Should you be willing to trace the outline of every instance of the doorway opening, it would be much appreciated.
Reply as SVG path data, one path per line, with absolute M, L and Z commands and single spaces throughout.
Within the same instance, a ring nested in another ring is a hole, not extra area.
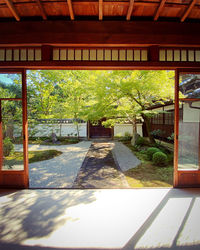
M 184 129 L 181 122 L 187 117 L 185 109 L 190 108 L 190 114 L 198 118 L 199 113 L 198 100 L 198 74 L 185 74 L 186 79 L 180 74 L 179 95 L 187 94 L 185 100 L 182 95 L 179 99 L 186 104 L 175 107 L 173 99 L 174 93 L 174 71 L 145 71 L 101 70 L 96 71 L 88 70 L 36 70 L 27 72 L 27 89 L 29 132 L 29 187 L 40 188 L 112 188 L 172 186 L 174 170 L 176 179 L 178 174 L 187 171 L 198 170 L 199 154 L 189 157 L 184 153 L 182 139 L 178 145 L 175 137 L 175 153 L 178 149 L 179 166 L 177 170 L 173 168 L 173 130 L 169 136 L 169 129 L 165 132 L 164 128 L 172 128 L 174 117 L 180 134 Z M 13 157 L 21 151 L 22 155 L 26 157 L 25 133 L 27 125 L 25 121 L 26 116 L 25 105 L 20 108 L 19 102 L 23 102 L 26 90 L 20 82 L 20 77 L 1 73 L 1 87 L 4 92 L 14 91 L 14 97 L 1 96 L 1 167 L 1 173 L 9 172 L 9 174 L 18 171 L 23 175 L 25 170 L 21 169 L 15 169 L 17 165 L 5 168 L 8 157 L 4 156 L 6 147 L 4 141 L 14 142 L 14 153 L 9 153 Z M 107 163 L 115 165 L 115 172 L 110 174 L 123 181 L 118 185 L 112 180 L 109 184 L 99 178 L 104 167 Z M 18 104 L 13 104 L 14 110 L 21 110 L 21 115 L 11 114 L 13 119 L 8 119 L 9 111 L 5 116 L 11 101 Z M 191 158 L 196 162 L 195 169 L 179 167 Z M 190 133 L 183 133 L 189 136 L 195 148 L 194 152 L 199 152 L 199 140 L 192 140 Z M 99 136 L 105 139 L 98 145 L 87 139 L 92 139 Z M 92 181 L 88 185 L 88 179 L 82 176 L 92 175 L 96 172 Z M 104 157 L 104 166 L 98 161 Z M 94 180 L 95 178 L 100 180 L 96 186 Z M 199 120 L 197 119 L 194 126 L 199 126 Z M 194 122 L 190 116 L 189 123 Z M 16 93 L 16 86 L 20 87 Z M 114 141 L 108 142 L 111 137 Z M 175 154 L 175 163 L 178 158 Z M 96 157 L 95 162 L 90 160 Z M 121 183 L 127 183 L 124 187 Z M 21 129 L 19 122 L 21 118 Z M 99 168 L 95 168 L 98 164 Z

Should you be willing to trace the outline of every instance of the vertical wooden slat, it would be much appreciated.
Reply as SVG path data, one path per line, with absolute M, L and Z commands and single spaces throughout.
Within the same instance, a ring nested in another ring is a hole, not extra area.
M 99 0 L 99 20 L 103 20 L 103 0 Z
M 72 20 L 76 19 L 74 17 L 74 13 L 72 5 L 72 1 L 71 0 L 67 0 L 69 11 L 71 20 Z
M 13 15 L 17 21 L 20 21 L 20 17 L 12 1 L 13 0 L 5 0 L 5 2 Z
M 2 103 L 0 99 L 0 171 L 2 170 L 3 162 L 3 131 L 2 116 L 2 105 L 1 105 Z
M 131 17 L 133 10 L 134 0 L 130 0 L 128 9 L 126 17 L 126 20 L 129 21 Z
M 175 73 L 175 101 L 174 108 L 175 106 L 174 115 L 174 187 L 177 187 L 178 185 L 178 144 L 179 126 L 179 72 L 176 68 Z
M 23 121 L 23 145 L 24 163 L 24 183 L 26 188 L 28 188 L 29 184 L 29 180 L 28 163 L 28 124 L 27 107 L 27 92 L 26 75 L 26 71 L 25 68 L 22 72 L 22 103 Z

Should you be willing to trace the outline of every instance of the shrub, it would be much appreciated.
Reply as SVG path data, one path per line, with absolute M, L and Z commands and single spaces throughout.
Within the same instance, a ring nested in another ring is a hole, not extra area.
M 168 142 L 174 142 L 174 133 L 173 133 L 168 137 L 166 138 L 170 141 Z
M 152 160 L 153 154 L 157 152 L 161 152 L 159 148 L 153 147 L 151 147 L 147 149 L 147 155 L 149 160 Z
M 161 166 L 166 166 L 168 161 L 167 155 L 161 152 L 157 152 L 155 153 L 154 153 L 152 158 L 154 165 Z
M 12 143 L 10 138 L 8 137 L 6 137 L 3 141 L 3 154 L 4 156 L 8 156 L 14 151 L 14 147 L 13 143 Z
M 123 140 L 126 141 L 130 141 L 132 137 L 130 133 L 129 132 L 125 132 L 124 137 L 123 135 Z
M 164 133 L 162 130 L 158 129 L 156 130 L 154 130 L 150 133 L 155 137 L 162 137 Z
M 136 140 L 135 145 L 140 146 L 149 145 L 149 142 L 143 137 L 139 136 Z

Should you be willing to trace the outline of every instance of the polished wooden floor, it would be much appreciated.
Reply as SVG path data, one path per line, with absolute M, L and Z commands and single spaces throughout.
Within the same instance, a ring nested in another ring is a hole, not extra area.
M 13 191 L 1 190 L 0 203 L 0 249 L 14 249 L 19 250 L 23 249 L 32 250 L 79 249 L 179 249 L 200 249 L 200 218 L 199 214 L 200 202 L 200 189 L 170 189 L 143 189 L 121 190 L 119 189 L 111 190 L 27 190 Z

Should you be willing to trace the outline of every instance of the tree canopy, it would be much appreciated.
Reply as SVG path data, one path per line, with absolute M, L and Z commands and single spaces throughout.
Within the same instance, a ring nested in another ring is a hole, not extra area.
M 146 123 L 150 134 L 150 128 L 148 128 L 149 119 L 153 114 L 149 108 L 154 104 L 161 103 L 168 100 L 172 100 L 174 95 L 174 71 L 138 70 L 84 70 L 33 70 L 28 72 L 27 82 L 28 96 L 28 114 L 30 119 L 68 118 L 72 118 L 76 123 L 77 119 L 89 120 L 93 122 L 97 121 L 104 117 L 108 119 L 104 123 L 105 126 L 112 126 L 116 123 L 128 121 L 133 124 L 133 131 L 135 131 L 135 123 L 137 119 L 143 119 Z M 10 92 L 15 92 L 17 97 L 19 94 L 19 84 L 11 85 L 6 85 L 0 82 L 0 90 L 6 95 Z M 21 80 L 15 77 L 14 81 L 19 83 Z

